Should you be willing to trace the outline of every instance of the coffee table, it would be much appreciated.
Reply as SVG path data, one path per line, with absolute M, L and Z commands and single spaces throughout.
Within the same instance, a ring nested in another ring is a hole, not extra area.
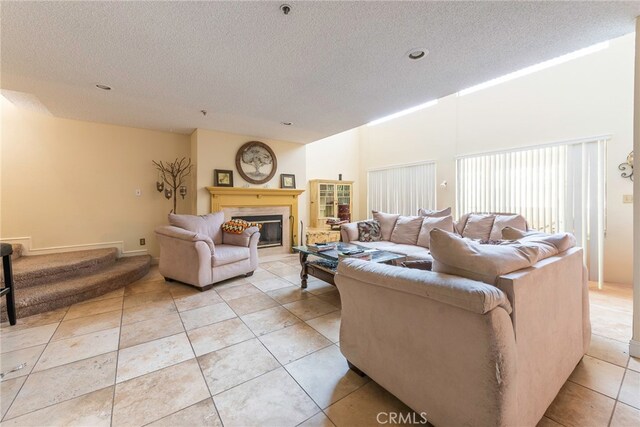
M 380 263 L 391 263 L 406 259 L 405 255 L 395 253 L 382 250 L 373 249 L 358 245 L 349 243 L 338 242 L 333 249 L 320 252 L 311 250 L 306 246 L 296 246 L 292 248 L 294 252 L 298 252 L 300 257 L 301 271 L 300 275 L 301 281 L 301 288 L 306 288 L 308 276 L 310 275 L 331 284 L 335 286 L 334 278 L 339 260 L 339 253 L 348 250 L 361 249 L 367 252 L 372 258 L 368 261 Z M 310 256 L 314 258 L 309 259 Z

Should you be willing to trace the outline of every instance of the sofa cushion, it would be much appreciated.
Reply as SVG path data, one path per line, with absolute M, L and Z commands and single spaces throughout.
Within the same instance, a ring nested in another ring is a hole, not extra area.
M 428 217 L 443 217 L 450 216 L 451 214 L 451 207 L 450 207 L 440 210 L 433 210 L 421 208 L 417 211 L 419 216 Z
M 249 259 L 250 255 L 250 250 L 248 247 L 231 245 L 220 244 L 215 246 L 215 254 L 212 258 L 212 266 L 217 267 L 228 264 Z
M 437 228 L 450 232 L 454 232 L 453 221 L 451 215 L 443 217 L 424 217 L 419 234 L 417 242 L 417 245 L 422 247 L 429 248 L 430 237 L 430 233 L 432 229 Z
M 369 220 L 367 221 L 362 221 L 357 223 L 358 233 L 358 240 L 364 242 L 373 242 L 381 240 L 381 234 L 380 223 L 375 220 Z
M 505 227 L 502 232 L 502 237 L 507 240 L 516 240 L 522 243 L 528 244 L 532 243 L 541 242 L 552 245 L 560 253 L 576 246 L 576 238 L 570 233 L 561 233 L 549 234 L 538 231 L 526 231 L 511 227 Z
M 389 240 L 394 243 L 401 244 L 415 245 L 417 241 L 421 226 L 424 218 L 420 216 L 399 216 L 396 222 L 390 238 Z
M 392 247 L 385 248 L 385 250 L 407 256 L 408 258 L 415 259 L 431 259 L 430 253 L 428 249 L 414 245 L 398 244 Z
M 383 250 L 387 250 L 392 247 L 397 246 L 393 243 L 388 241 L 384 241 L 380 240 L 382 241 L 369 242 L 353 241 L 351 243 L 368 248 Z
M 457 235 L 436 228 L 431 231 L 430 251 L 434 259 L 432 271 L 460 276 L 494 285 L 499 276 L 528 267 L 537 262 L 539 253 L 538 248 L 526 246 L 522 244 L 498 245 L 482 245 L 462 238 Z
M 498 240 L 502 239 L 502 230 L 507 226 L 523 230 L 527 230 L 527 224 L 525 219 L 522 215 L 516 214 L 511 215 L 496 215 L 490 234 L 489 239 L 494 240 Z
M 222 244 L 222 232 L 221 227 L 224 222 L 224 212 L 218 212 L 205 215 L 192 215 L 176 214 L 170 213 L 168 216 L 168 220 L 170 225 L 182 228 L 190 231 L 208 236 L 212 238 L 214 244 Z
M 491 214 L 470 214 L 467 219 L 466 223 L 462 232 L 462 236 L 474 239 L 478 239 L 485 240 L 489 239 L 494 222 L 495 216 Z
M 376 211 L 372 211 L 373 218 L 380 223 L 381 231 L 381 236 L 382 240 L 389 241 L 397 220 L 400 215 L 398 214 L 390 214 Z

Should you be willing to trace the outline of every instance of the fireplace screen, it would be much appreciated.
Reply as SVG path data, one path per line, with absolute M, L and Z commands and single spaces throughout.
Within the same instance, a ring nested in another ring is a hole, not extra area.
M 274 247 L 279 246 L 283 246 L 282 237 L 283 215 L 254 215 L 252 216 L 233 216 L 232 219 L 242 219 L 249 222 L 256 222 L 262 224 L 260 239 L 258 243 L 258 248 Z

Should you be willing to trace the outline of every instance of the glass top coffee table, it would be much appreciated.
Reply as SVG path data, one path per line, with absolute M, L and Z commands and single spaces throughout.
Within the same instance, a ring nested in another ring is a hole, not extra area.
M 294 246 L 292 249 L 300 255 L 301 272 L 300 275 L 302 288 L 306 288 L 308 276 L 310 275 L 333 285 L 335 285 L 334 279 L 339 261 L 344 258 L 341 254 L 346 251 L 359 250 L 363 250 L 365 255 L 362 259 L 368 260 L 372 262 L 383 263 L 392 263 L 406 259 L 405 255 L 382 250 L 369 248 L 355 244 L 339 242 L 330 244 L 334 247 L 330 250 L 320 251 L 313 250 L 306 246 Z M 309 259 L 310 256 L 314 258 Z

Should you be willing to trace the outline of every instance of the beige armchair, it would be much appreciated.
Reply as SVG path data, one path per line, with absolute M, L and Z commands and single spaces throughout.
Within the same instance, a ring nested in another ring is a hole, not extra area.
M 225 219 L 222 212 L 202 216 L 169 214 L 169 221 L 170 225 L 157 227 L 155 231 L 160 247 L 159 272 L 169 281 L 176 280 L 199 288 L 203 291 L 211 288 L 215 283 L 241 275 L 248 276 L 252 275 L 258 265 L 257 245 L 260 235 L 257 227 L 248 228 L 241 234 L 232 234 L 223 232 L 220 228 Z

